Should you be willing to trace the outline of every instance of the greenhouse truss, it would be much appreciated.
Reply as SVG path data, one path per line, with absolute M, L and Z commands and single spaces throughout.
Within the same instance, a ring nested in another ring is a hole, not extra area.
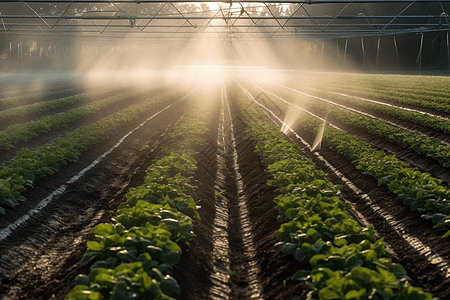
M 165 40 L 173 39 L 178 40 L 206 38 L 231 40 L 241 38 L 302 38 L 306 39 L 343 38 L 395 35 L 410 33 L 449 32 L 448 1 L 418 0 L 414 1 L 398 0 L 356 0 L 352 1 L 332 0 L 288 0 L 280 1 L 270 0 L 258 2 L 248 0 L 223 2 L 211 1 L 186 1 L 140 0 L 132 1 L 82 0 L 74 1 L 68 0 L 50 1 L 22 0 L 20 1 L 2 1 L 0 5 L 0 35 L 28 35 L 56 38 L 76 38 L 99 39 L 117 38 L 138 39 L 147 38 Z

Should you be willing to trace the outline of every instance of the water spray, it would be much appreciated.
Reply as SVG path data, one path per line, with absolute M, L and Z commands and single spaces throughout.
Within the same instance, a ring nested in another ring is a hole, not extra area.
M 324 121 L 322 125 L 319 129 L 319 130 L 315 139 L 311 150 L 313 151 L 320 150 L 321 148 L 322 141 L 325 128 L 327 122 L 328 112 L 329 114 L 328 110 L 327 113 L 324 119 Z

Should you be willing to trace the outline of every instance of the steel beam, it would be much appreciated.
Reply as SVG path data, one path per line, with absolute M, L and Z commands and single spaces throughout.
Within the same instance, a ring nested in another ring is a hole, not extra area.
M 417 3 L 424 2 L 433 2 L 438 3 L 443 0 L 371 0 L 302 0 L 270 0 L 260 1 L 250 0 L 228 1 L 202 0 L 2 0 L 1 3 L 72 3 L 97 4 L 126 3 L 130 4 L 153 3 L 187 3 L 185 2 L 194 3 L 230 3 L 234 2 L 249 3 L 259 3 L 263 2 L 267 3 L 306 4 L 336 4 L 345 3 L 343 4 L 351 3 L 355 4 L 362 3 L 409 3 L 413 2 Z

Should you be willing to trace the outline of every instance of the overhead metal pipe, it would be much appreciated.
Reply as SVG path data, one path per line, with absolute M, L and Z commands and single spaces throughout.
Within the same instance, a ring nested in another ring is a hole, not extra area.
M 182 16 L 175 15 L 167 16 L 162 15 L 156 16 L 149 15 L 147 16 L 127 16 L 123 15 L 109 16 L 104 16 L 96 15 L 98 16 L 78 15 L 65 15 L 61 16 L 55 15 L 43 15 L 45 16 L 37 15 L 0 15 L 0 18 L 9 19 L 15 19 L 19 18 L 28 19 L 59 19 L 66 20 L 70 19 L 77 20 L 128 20 L 144 20 L 155 19 L 170 20 L 174 19 L 187 20 L 185 19 L 194 20 L 226 20 L 230 19 L 253 20 L 274 20 L 274 16 L 232 16 L 228 17 L 218 16 L 190 16 L 186 15 Z M 314 16 L 279 16 L 275 19 L 282 20 L 334 20 L 338 19 L 342 20 L 371 19 L 390 19 L 394 18 L 401 19 L 435 19 L 439 20 L 439 15 L 421 15 L 401 16 L 379 15 L 373 16 L 351 15 L 344 15 L 336 17 L 334 16 Z M 444 26 L 440 23 L 435 23 L 440 26 Z M 369 24 L 373 26 L 375 24 Z
M 330 25 L 328 30 L 323 32 L 330 32 L 337 29 L 335 28 L 342 28 L 355 27 L 364 28 L 364 31 L 378 32 L 376 29 L 372 30 L 364 27 L 370 27 L 366 24 L 347 23 L 343 24 L 336 24 Z M 428 28 L 438 28 L 438 24 L 409 24 L 406 23 L 402 24 L 394 24 L 389 27 L 409 27 L 409 28 L 413 25 L 417 28 L 428 26 Z M 61 27 L 65 27 L 69 28 L 74 27 L 86 27 L 84 28 L 92 27 L 105 26 L 100 24 L 59 24 L 54 26 L 56 28 Z M 182 24 L 176 25 L 168 25 L 158 24 L 154 23 L 156 24 L 147 25 L 146 28 L 160 28 L 169 27 L 167 28 L 176 27 L 174 28 L 184 27 L 193 29 L 191 25 Z M 251 24 L 247 25 L 241 24 L 237 24 L 232 27 L 241 28 L 270 28 L 274 27 L 278 29 L 279 25 L 257 25 Z M 35 27 L 39 25 L 36 23 L 15 23 L 16 30 L 21 27 Z M 128 29 L 133 28 L 128 24 L 110 24 L 107 28 L 124 28 Z M 310 24 L 290 24 L 288 25 L 284 25 L 285 28 L 289 27 L 292 28 L 298 27 L 301 28 L 311 28 Z M 229 28 L 229 25 L 220 24 L 219 24 L 209 26 L 211 27 L 218 28 Z M 377 26 L 382 26 L 385 24 L 371 24 Z M 196 26 L 200 30 L 205 28 L 201 28 L 201 26 Z M 0 26 L 0 32 L 4 31 Z M 13 25 L 11 24 L 5 23 L 5 25 Z M 48 31 L 51 31 L 50 27 Z M 442 28 L 439 29 L 443 30 Z
M 205 0 L 136 0 L 2 0 L 3 3 L 79 3 L 90 4 L 88 3 L 98 4 L 105 3 L 103 4 L 120 3 L 136 4 L 149 3 L 183 3 L 187 2 L 192 3 L 221 3 L 225 1 Z M 288 3 L 303 4 L 319 4 L 348 3 L 400 3 L 423 2 L 432 2 L 439 3 L 439 0 L 350 0 L 281 0 L 283 1 L 275 0 L 256 1 L 254 0 L 240 0 L 235 2 L 248 3 L 283 3 L 290 4 Z

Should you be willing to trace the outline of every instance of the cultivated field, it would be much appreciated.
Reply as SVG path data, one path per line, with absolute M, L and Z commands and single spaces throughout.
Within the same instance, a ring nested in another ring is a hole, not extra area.
M 147 81 L 107 84 L 103 81 L 87 82 L 83 77 L 56 79 L 36 86 L 30 78 L 0 88 L 0 299 L 222 299 L 450 299 L 450 81 L 449 77 L 256 71 L 247 73 L 228 70 L 228 74 L 215 74 L 198 81 Z

